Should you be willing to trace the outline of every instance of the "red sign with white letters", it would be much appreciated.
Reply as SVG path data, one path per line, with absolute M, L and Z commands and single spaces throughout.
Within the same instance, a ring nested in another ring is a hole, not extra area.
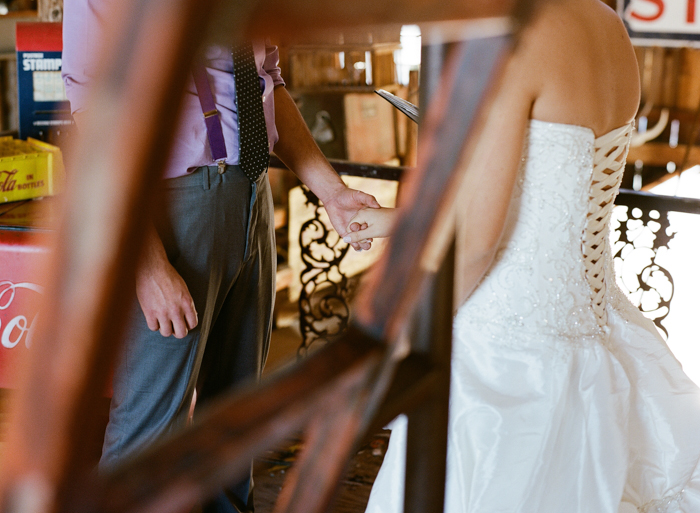
M 40 272 L 42 261 L 48 250 L 48 245 L 43 234 L 24 231 L 0 230 L 0 388 L 14 388 L 18 369 L 30 350 L 35 325 L 43 290 L 42 284 L 37 283 L 37 276 Z
M 696 0 L 618 0 L 618 12 L 622 18 L 634 44 L 640 45 L 671 46 L 700 46 L 700 15 L 698 11 L 700 1 Z

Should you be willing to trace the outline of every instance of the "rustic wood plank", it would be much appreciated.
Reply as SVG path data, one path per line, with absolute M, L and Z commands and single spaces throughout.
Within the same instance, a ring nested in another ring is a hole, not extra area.
M 465 20 L 512 15 L 520 3 L 515 0 L 477 0 L 457 2 L 435 2 L 431 0 L 387 0 L 379 2 L 372 0 L 354 0 L 350 2 L 330 2 L 326 0 L 260 0 L 253 9 L 249 28 L 252 33 L 263 33 L 292 34 L 314 29 L 346 26 L 404 24 L 450 20 Z
M 338 427 L 342 426 L 345 441 L 330 462 L 320 461 L 309 468 L 317 475 L 325 468 L 338 469 L 356 432 L 369 422 L 388 384 L 395 363 L 383 354 L 387 348 L 352 330 L 344 341 L 329 345 L 305 366 L 257 392 L 222 399 L 190 429 L 150 449 L 103 479 L 93 477 L 81 442 L 94 430 L 91 415 L 118 347 L 129 290 L 144 224 L 153 202 L 148 199 L 163 166 L 176 116 L 176 106 L 207 15 L 214 9 L 215 0 L 178 0 L 171 2 L 124 0 L 110 18 L 113 22 L 112 45 L 103 54 L 103 68 L 94 87 L 80 146 L 75 150 L 76 176 L 67 199 L 72 208 L 66 212 L 54 261 L 53 282 L 47 293 L 49 306 L 42 321 L 26 380 L 14 409 L 0 485 L 3 503 L 10 510 L 27 500 L 48 512 L 182 511 L 231 480 L 245 468 L 254 454 L 302 427 L 340 400 Z M 362 325 L 393 340 L 418 295 L 423 278 L 420 269 L 421 247 L 426 243 L 442 208 L 449 204 L 450 176 L 462 156 L 467 136 L 474 127 L 480 102 L 510 40 L 504 36 L 459 45 L 448 63 L 436 100 L 427 110 L 419 170 L 411 183 L 404 204 L 415 209 L 401 219 L 391 265 L 378 268 L 379 282 L 365 295 Z M 287 6 L 299 18 L 323 25 L 365 23 L 371 19 L 403 21 L 490 16 L 508 13 L 514 0 L 435 3 L 424 0 L 349 3 L 309 0 L 305 3 L 262 0 L 259 6 L 239 1 L 227 16 L 229 33 L 239 34 L 251 6 L 256 17 L 267 8 Z M 274 19 L 295 30 L 304 29 L 286 9 L 274 9 Z M 312 512 L 328 501 L 332 479 L 327 479 Z M 327 448 L 328 436 L 319 436 L 311 451 Z M 291 493 L 309 494 L 308 484 L 292 485 Z
M 289 475 L 275 509 L 279 513 L 304 513 L 328 510 L 332 503 L 356 442 L 367 397 L 366 393 L 354 393 L 352 397 L 335 397 L 339 401 L 334 404 L 329 404 L 329 409 L 317 415 L 307 431 L 307 446 L 302 452 L 301 457 Z
M 646 192 L 621 189 L 615 200 L 615 204 L 641 208 L 645 210 L 656 210 L 670 212 L 682 212 L 700 215 L 700 199 L 669 196 L 663 196 Z
M 198 496 L 206 496 L 243 469 L 246 461 L 276 436 L 288 436 L 291 430 L 299 429 L 301 420 L 308 417 L 309 411 L 297 406 L 290 411 L 289 416 L 279 415 L 275 420 L 255 418 L 255 415 L 247 415 L 251 431 L 255 425 L 255 435 L 243 429 L 234 431 L 230 427 L 225 431 L 232 435 L 230 441 L 220 434 L 212 438 L 212 432 L 218 432 L 218 426 L 227 422 L 225 411 L 236 412 L 235 419 L 241 418 L 240 411 L 246 411 L 236 399 L 228 399 L 216 415 L 206 417 L 199 426 L 199 436 L 191 431 L 179 436 L 157 450 L 149 451 L 133 465 L 125 467 L 108 487 L 108 492 L 100 494 L 100 511 L 130 511 L 147 498 L 154 507 L 163 508 L 180 497 L 176 511 L 190 503 Z M 376 368 L 373 379 L 364 379 L 363 384 L 355 393 L 363 397 L 361 405 L 353 415 L 352 401 L 342 401 L 343 395 L 337 392 L 332 396 L 341 400 L 349 410 L 340 415 L 338 425 L 344 434 L 336 456 L 305 468 L 308 473 L 325 472 L 336 476 L 344 461 L 342 456 L 352 444 L 352 433 L 357 433 L 368 424 L 388 385 L 394 364 L 387 359 L 381 368 Z M 314 504 L 309 505 L 309 483 L 293 479 L 279 507 L 278 511 L 296 511 L 300 503 L 308 506 L 307 511 L 315 511 L 326 506 L 329 499 L 329 488 L 334 480 L 325 480 L 322 489 L 316 491 Z M 472 45 L 470 56 L 480 55 L 480 62 L 490 59 L 494 66 L 502 49 L 506 47 L 506 40 L 490 41 L 491 52 L 481 45 Z M 317 353 L 323 355 L 340 347 L 353 346 L 361 336 L 356 330 L 352 330 L 341 342 L 329 345 Z M 405 274 L 403 269 L 392 268 L 388 272 L 394 292 L 400 294 L 404 291 Z M 434 128 L 455 127 L 450 121 L 439 123 L 439 118 L 428 133 L 431 141 L 439 140 L 444 133 Z M 304 377 L 305 383 L 318 382 L 321 366 L 313 372 L 300 368 L 294 375 Z M 350 375 L 351 369 L 346 367 L 349 358 L 335 358 L 331 361 L 342 362 L 332 371 L 340 378 Z M 447 77 L 451 82 L 458 82 L 475 72 L 470 66 L 465 66 Z M 317 443 L 308 449 L 312 455 L 319 450 L 331 450 L 325 435 L 313 438 Z M 459 155 L 454 156 L 439 168 L 445 179 L 449 176 Z M 473 117 L 466 122 L 460 118 L 458 126 L 471 127 L 475 112 L 473 108 L 465 113 Z M 468 95 L 476 102 L 476 95 L 482 95 L 488 81 L 482 80 L 480 88 Z M 432 209 L 439 200 L 443 191 L 436 187 L 433 191 Z M 271 390 L 263 390 L 268 403 L 276 404 Z M 464 143 L 461 139 L 451 151 L 460 153 Z M 414 254 L 397 255 L 403 263 Z M 146 494 L 142 483 L 147 475 L 149 484 Z M 231 452 L 221 450 L 225 443 L 231 443 Z M 225 462 L 217 458 L 223 453 L 229 454 Z M 430 167 L 431 179 L 435 180 L 435 167 Z M 435 160 L 427 159 L 424 164 L 435 165 Z M 130 497 L 131 503 L 124 503 L 125 497 Z M 277 395 L 286 388 L 276 388 Z M 473 60 L 462 58 L 468 62 L 474 64 Z M 109 506 L 119 500 L 118 506 Z M 174 462 L 187 462 L 186 466 Z M 139 493 L 145 493 L 141 497 L 134 497 Z M 246 399 L 253 402 L 252 395 Z M 308 393 L 298 397 L 308 397 Z M 451 315 L 449 307 L 446 312 Z
M 411 338 L 413 352 L 429 356 L 435 375 L 433 396 L 408 412 L 408 419 L 404 508 L 404 513 L 420 513 L 428 511 L 443 511 L 444 502 L 447 450 L 450 379 L 451 365 L 452 326 L 455 248 L 453 243 L 438 272 L 422 295 L 415 314 Z M 410 386 L 409 382 L 402 385 L 406 388 Z
M 654 143 L 650 142 L 638 147 L 630 148 L 627 159 L 629 163 L 633 163 L 637 160 L 641 160 L 646 165 L 664 167 L 670 162 L 680 165 L 687 150 L 687 145 L 683 144 L 674 148 L 665 143 Z M 700 147 L 694 145 L 691 149 L 687 166 L 688 168 L 700 164 Z
M 109 368 L 119 345 L 124 315 L 133 282 L 133 270 L 149 208 L 153 208 L 152 191 L 161 174 L 177 114 L 176 109 L 199 39 L 205 36 L 201 28 L 215 0 L 178 0 L 171 2 L 125 0 L 114 4 L 104 50 L 101 70 L 91 90 L 91 100 L 74 158 L 65 200 L 70 206 L 63 218 L 58 246 L 54 250 L 45 308 L 26 374 L 13 408 L 0 490 L 7 504 L 21 502 L 27 496 L 43 497 L 45 511 L 67 510 L 65 504 L 89 464 L 83 442 L 95 429 L 93 412 L 104 387 Z
M 434 99 L 428 107 L 419 136 L 419 160 L 417 169 L 407 177 L 401 189 L 400 204 L 412 207 L 401 211 L 390 246 L 379 262 L 372 277 L 357 299 L 356 319 L 378 338 L 395 339 L 420 290 L 425 274 L 420 272 L 424 246 L 430 238 L 431 232 L 441 230 L 441 224 L 448 221 L 446 213 L 451 206 L 459 177 L 452 172 L 468 154 L 466 150 L 469 137 L 476 126 L 482 99 L 493 83 L 493 79 L 500 69 L 504 53 L 510 46 L 510 39 L 507 35 L 456 44 L 447 59 L 442 81 L 433 95 Z
M 157 444 L 116 469 L 102 480 L 82 489 L 80 494 L 74 496 L 66 511 L 112 513 L 186 511 L 202 498 L 211 496 L 223 486 L 235 480 L 248 470 L 252 458 L 298 432 L 310 421 L 325 412 L 338 412 L 340 407 L 357 402 L 358 408 L 365 400 L 363 391 L 380 362 L 386 347 L 353 329 L 344 342 L 329 345 L 314 353 L 290 371 L 281 371 L 258 388 L 253 386 L 217 401 L 190 427 Z M 347 438 L 358 430 L 342 422 L 337 426 L 345 426 Z M 345 413 L 351 416 L 341 420 L 351 420 L 359 414 L 349 407 Z M 329 496 L 317 487 L 316 491 L 327 500 Z M 347 458 L 338 458 L 342 469 Z M 331 456 L 326 463 L 337 462 Z M 353 437 L 347 444 L 351 447 L 354 441 Z M 315 511 L 309 507 L 304 511 Z

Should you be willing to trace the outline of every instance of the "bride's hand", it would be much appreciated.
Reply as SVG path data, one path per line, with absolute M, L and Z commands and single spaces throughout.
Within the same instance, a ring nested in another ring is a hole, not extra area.
M 346 243 L 356 243 L 368 239 L 386 237 L 391 234 L 392 229 L 396 215 L 396 209 L 390 208 L 366 208 L 358 212 L 350 221 L 348 228 L 348 232 L 343 239 Z

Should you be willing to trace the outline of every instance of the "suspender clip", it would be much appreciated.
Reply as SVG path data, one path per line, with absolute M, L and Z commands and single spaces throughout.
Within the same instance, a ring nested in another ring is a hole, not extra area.
M 217 164 L 218 170 L 217 169 L 218 174 L 223 175 L 225 172 L 226 163 L 224 159 L 222 159 L 218 161 L 217 160 Z

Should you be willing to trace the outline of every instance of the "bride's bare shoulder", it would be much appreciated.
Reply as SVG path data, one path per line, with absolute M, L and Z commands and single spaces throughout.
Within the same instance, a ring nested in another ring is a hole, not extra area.
M 545 0 L 523 32 L 514 57 L 519 82 L 535 90 L 535 96 L 531 115 L 535 118 L 589 126 L 597 133 L 604 133 L 607 127 L 613 128 L 631 119 L 636 111 L 639 98 L 639 76 L 634 51 L 623 24 L 617 14 L 600 0 L 569 0 L 549 1 Z
M 544 0 L 539 6 L 527 27 L 523 30 L 522 43 L 524 48 L 532 51 L 544 61 L 551 62 L 551 57 L 561 60 L 568 60 L 573 52 L 579 55 L 589 52 L 596 53 L 605 48 L 608 54 L 618 52 L 629 56 L 632 47 L 623 24 L 616 12 L 600 0 L 569 0 L 551 1 Z

